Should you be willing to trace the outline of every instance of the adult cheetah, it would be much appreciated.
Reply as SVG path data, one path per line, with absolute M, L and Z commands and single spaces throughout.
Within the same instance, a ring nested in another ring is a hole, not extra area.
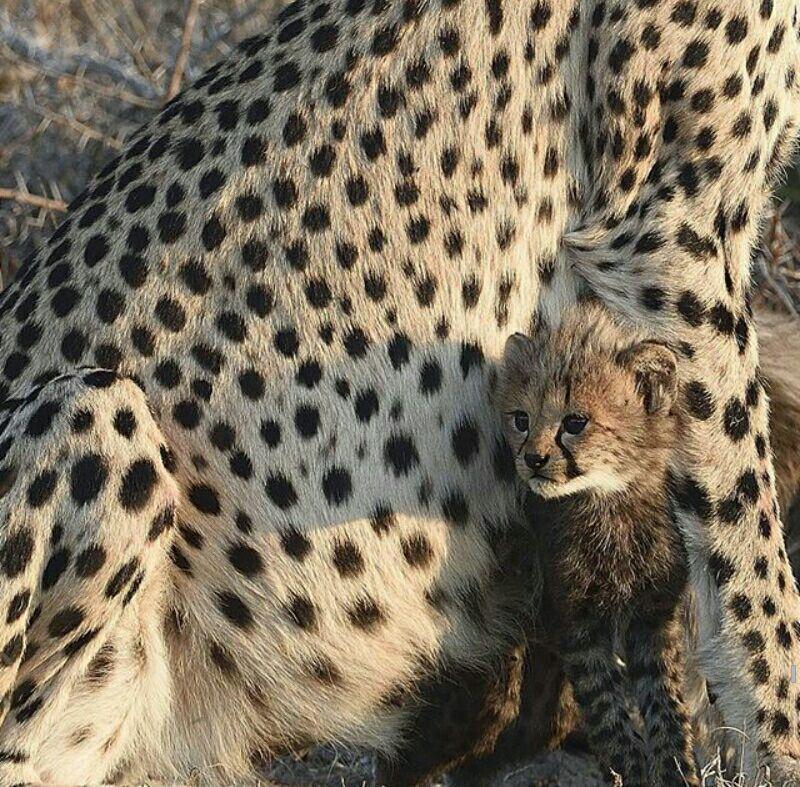
M 537 307 L 553 315 L 572 303 L 580 273 L 608 303 L 683 348 L 680 376 L 694 421 L 674 473 L 680 524 L 688 540 L 693 584 L 701 599 L 703 667 L 729 724 L 747 729 L 746 768 L 762 759 L 780 774 L 793 775 L 800 748 L 791 668 L 800 652 L 796 594 L 783 550 L 766 430 L 767 405 L 756 372 L 756 348 L 746 302 L 749 256 L 767 194 L 792 145 L 797 121 L 798 20 L 795 0 L 619 0 L 297 0 L 260 36 L 249 40 L 164 109 L 73 204 L 67 220 L 0 298 L 0 608 L 6 620 L 1 651 L 0 783 L 186 777 L 215 781 L 248 771 L 254 750 L 268 755 L 327 739 L 367 745 L 389 752 L 411 741 L 386 781 L 409 781 L 443 764 L 422 728 L 438 706 L 414 702 L 426 692 L 448 707 L 449 677 L 492 668 L 519 636 L 517 595 L 535 596 L 535 573 L 505 566 L 508 534 L 523 538 L 512 464 L 492 412 L 493 364 L 508 333 L 526 330 Z

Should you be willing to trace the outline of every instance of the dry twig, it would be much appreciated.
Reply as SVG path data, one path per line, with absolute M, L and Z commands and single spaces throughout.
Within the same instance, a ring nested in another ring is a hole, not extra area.
M 168 101 L 175 97 L 180 89 L 183 77 L 187 64 L 192 35 L 199 15 L 199 10 L 202 0 L 190 0 L 184 24 L 180 49 L 175 64 L 170 82 L 164 99 Z
M 124 31 L 115 18 L 115 11 L 109 12 L 109 8 L 100 8 L 95 4 L 95 0 L 81 0 L 91 22 L 98 34 L 107 39 L 106 47 L 109 52 L 113 52 L 118 41 L 132 58 L 139 72 L 150 82 L 155 85 L 156 81 L 148 63 L 142 54 L 140 46 L 133 42 L 128 34 Z
M 56 71 L 40 63 L 22 58 L 7 46 L 4 46 L 3 59 L 8 60 L 11 64 L 28 69 L 44 77 L 56 80 L 60 83 L 59 87 L 65 83 L 73 87 L 79 86 L 90 90 L 104 97 L 116 99 L 140 108 L 154 109 L 161 105 L 156 100 L 146 98 L 119 87 L 106 85 L 95 81 L 87 77 L 81 72 L 73 74 Z
M 147 57 L 151 62 L 156 63 L 160 61 L 161 57 L 152 40 L 150 31 L 140 15 L 139 10 L 136 5 L 132 0 L 125 0 L 121 3 L 117 0 L 117 6 L 124 15 L 130 25 L 138 37 L 138 42 L 141 47 L 143 56 Z
M 45 107 L 35 107 L 33 110 L 42 115 L 45 121 L 54 123 L 68 127 L 80 135 L 82 139 L 91 139 L 99 142 L 114 150 L 121 150 L 123 146 L 122 141 L 112 137 L 75 119 L 51 110 Z
M 757 280 L 766 286 L 767 290 L 762 290 L 762 295 L 773 301 L 777 301 L 781 307 L 795 318 L 800 318 L 800 299 L 797 284 L 793 284 L 790 279 L 796 283 L 797 255 L 800 237 L 795 226 L 790 227 L 791 222 L 786 218 L 788 203 L 772 206 L 767 214 L 760 252 L 757 257 L 754 273 Z
M 66 212 L 67 208 L 67 203 L 59 199 L 52 199 L 31 193 L 13 189 L 0 188 L 0 200 L 10 200 L 40 208 L 47 210 L 58 212 Z
M 152 85 L 111 59 L 105 59 L 81 53 L 66 55 L 43 49 L 5 23 L 0 15 L 0 42 L 22 59 L 59 74 L 69 74 L 86 73 L 107 78 L 117 85 L 130 91 L 142 98 L 156 99 L 156 92 Z
M 778 270 L 771 271 L 767 268 L 764 275 L 767 282 L 786 310 L 795 318 L 800 319 L 800 315 L 795 307 L 794 301 L 789 293 L 790 289 L 782 273 Z

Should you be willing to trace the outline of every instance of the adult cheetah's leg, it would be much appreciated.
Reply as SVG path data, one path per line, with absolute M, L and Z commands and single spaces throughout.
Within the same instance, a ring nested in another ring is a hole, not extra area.
M 773 781 L 800 779 L 800 707 L 794 675 L 800 662 L 800 604 L 785 551 L 769 444 L 768 405 L 758 367 L 758 349 L 749 301 L 751 251 L 758 240 L 761 216 L 800 127 L 800 38 L 797 0 L 727 3 L 706 0 L 690 4 L 622 2 L 615 11 L 598 4 L 587 54 L 587 106 L 581 125 L 590 194 L 574 229 L 562 238 L 567 252 L 566 279 L 578 274 L 608 306 L 679 351 L 680 404 L 688 418 L 674 466 L 677 520 L 687 543 L 691 579 L 698 601 L 698 662 L 728 727 L 742 731 L 742 766 L 749 779 L 768 764 Z M 563 309 L 565 282 L 557 274 L 539 302 L 549 310 Z M 647 5 L 646 17 L 631 11 Z
M 0 423 L 0 651 L 0 785 L 26 781 L 75 783 L 103 781 L 126 758 L 133 741 L 142 744 L 142 734 L 156 737 L 168 694 L 162 685 L 157 695 L 139 688 L 150 683 L 155 663 L 164 656 L 159 639 L 159 599 L 165 588 L 164 562 L 178 493 L 163 463 L 168 454 L 139 387 L 109 371 L 91 371 L 58 378 L 18 399 L 3 402 Z
M 638 705 L 641 711 L 647 735 L 650 783 L 671 787 L 693 786 L 699 784 L 694 758 L 692 729 L 683 693 L 683 675 L 685 671 L 683 652 L 683 631 L 679 604 L 671 609 L 657 608 L 643 611 L 631 620 L 626 636 L 627 663 Z

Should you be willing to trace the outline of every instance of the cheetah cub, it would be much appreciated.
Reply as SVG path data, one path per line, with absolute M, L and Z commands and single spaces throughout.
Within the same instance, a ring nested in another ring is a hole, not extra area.
M 552 628 L 588 732 L 589 743 L 608 774 L 610 769 L 622 776 L 624 786 L 698 784 L 690 728 L 681 688 L 683 670 L 680 608 L 687 580 L 687 554 L 669 510 L 668 457 L 680 437 L 682 419 L 676 404 L 676 359 L 668 347 L 638 338 L 614 323 L 607 311 L 596 304 L 582 304 L 553 331 L 541 326 L 533 339 L 518 333 L 508 338 L 502 362 L 500 396 L 506 435 L 514 454 L 517 471 L 533 493 L 528 501 L 536 532 L 541 536 L 545 581 L 544 618 Z M 614 652 L 622 648 L 628 679 L 643 719 L 647 743 L 642 742 L 630 713 L 621 666 Z

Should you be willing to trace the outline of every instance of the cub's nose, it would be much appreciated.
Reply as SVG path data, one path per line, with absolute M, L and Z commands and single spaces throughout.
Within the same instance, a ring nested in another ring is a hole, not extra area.
M 543 455 L 536 453 L 531 453 L 529 452 L 524 454 L 524 460 L 527 467 L 533 471 L 537 471 L 543 468 L 549 460 L 549 455 Z

